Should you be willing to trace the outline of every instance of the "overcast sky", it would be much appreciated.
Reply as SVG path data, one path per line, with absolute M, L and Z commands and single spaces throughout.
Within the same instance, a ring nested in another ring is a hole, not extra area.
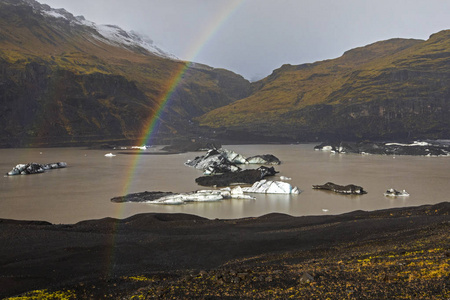
M 433 33 L 450 28 L 450 0 L 444 0 L 37 0 L 56 8 L 64 8 L 75 15 L 83 15 L 87 19 L 98 24 L 115 24 L 126 30 L 134 30 L 149 37 L 164 50 L 173 54 L 182 59 L 203 63 L 213 67 L 230 69 L 250 80 L 259 79 L 268 75 L 274 70 L 284 64 L 301 64 L 339 57 L 347 50 L 390 38 L 411 38 L 426 39 Z

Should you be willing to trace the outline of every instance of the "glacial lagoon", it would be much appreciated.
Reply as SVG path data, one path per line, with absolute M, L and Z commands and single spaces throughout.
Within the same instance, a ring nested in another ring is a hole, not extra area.
M 450 200 L 450 157 L 387 156 L 382 155 L 334 154 L 313 149 L 316 144 L 299 144 L 295 145 L 225 145 L 224 148 L 233 150 L 245 156 L 264 154 L 273 154 L 281 160 L 282 164 L 274 167 L 281 173 L 273 179 L 278 180 L 281 175 L 293 179 L 288 182 L 302 191 L 299 195 L 264 195 L 254 194 L 255 200 L 232 199 L 218 202 L 192 203 L 184 205 L 160 205 L 140 203 L 111 203 L 111 198 L 129 193 L 149 191 L 189 192 L 205 188 L 195 184 L 195 178 L 201 176 L 203 172 L 183 165 L 188 160 L 204 153 L 196 152 L 168 155 L 128 155 L 113 151 L 116 156 L 106 157 L 110 150 L 90 150 L 83 148 L 54 148 L 0 149 L 0 172 L 5 174 L 18 164 L 33 162 L 40 163 L 67 162 L 67 168 L 51 170 L 41 174 L 29 175 L 5 176 L 0 179 L 0 218 L 23 220 L 40 220 L 58 224 L 71 224 L 84 220 L 109 217 L 124 218 L 141 213 L 189 213 L 212 219 L 230 219 L 259 216 L 271 213 L 282 213 L 294 216 L 339 214 L 356 210 L 371 210 L 439 203 Z M 312 185 L 323 184 L 330 181 L 341 185 L 354 184 L 362 186 L 368 193 L 364 195 L 342 195 L 326 191 L 312 189 Z M 384 197 L 384 192 L 390 188 L 408 191 L 410 197 Z M 159 151 L 157 146 L 146 151 Z M 257 168 L 249 164 L 248 168 Z

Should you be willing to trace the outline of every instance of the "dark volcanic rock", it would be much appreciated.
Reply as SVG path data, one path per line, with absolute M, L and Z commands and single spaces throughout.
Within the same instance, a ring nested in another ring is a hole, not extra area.
M 287 299 L 324 299 L 324 295 L 332 299 L 397 299 L 400 292 L 412 299 L 448 299 L 448 242 L 450 203 L 445 203 L 415 207 L 405 207 L 371 212 L 357 211 L 341 215 L 295 217 L 283 214 L 275 213 L 259 217 L 232 220 L 208 219 L 186 214 L 140 214 L 124 219 L 107 218 L 80 222 L 76 224 L 54 224 L 26 221 L 0 220 L 0 298 L 16 297 L 25 292 L 46 289 L 54 299 L 57 291 L 72 291 L 70 299 L 110 299 L 155 298 L 160 291 L 162 299 L 222 299 L 225 293 L 233 293 L 227 299 L 273 299 L 275 290 L 279 299 Z M 309 273 L 316 284 L 299 284 L 305 272 Z M 385 275 L 405 275 L 389 282 L 381 281 Z M 431 262 L 422 268 L 410 262 Z M 240 278 L 240 285 L 230 284 L 234 278 Z
M 346 194 L 364 194 L 368 193 L 360 186 L 357 186 L 352 184 L 344 186 L 335 184 L 331 182 L 327 182 L 326 184 L 322 185 L 313 185 L 313 189 L 320 189 L 329 190 L 337 193 Z

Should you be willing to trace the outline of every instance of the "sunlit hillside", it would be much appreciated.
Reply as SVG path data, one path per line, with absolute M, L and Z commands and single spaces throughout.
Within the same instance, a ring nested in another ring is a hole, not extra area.
M 275 140 L 282 138 L 293 140 L 338 139 L 354 139 L 429 138 L 448 137 L 450 117 L 449 105 L 450 99 L 450 31 L 443 31 L 433 35 L 426 41 L 406 39 L 391 39 L 348 51 L 340 58 L 296 66 L 285 65 L 275 71 L 268 77 L 254 84 L 256 91 L 250 96 L 224 107 L 212 111 L 197 119 L 202 126 L 216 129 L 218 133 L 224 136 L 235 134 L 269 138 Z

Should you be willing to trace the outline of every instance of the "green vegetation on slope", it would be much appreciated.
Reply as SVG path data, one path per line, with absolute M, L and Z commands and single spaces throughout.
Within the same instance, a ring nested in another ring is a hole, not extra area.
M 225 135 L 229 132 L 240 131 L 268 137 L 313 140 L 317 138 L 344 138 L 349 139 L 384 138 L 445 137 L 449 134 L 450 56 L 450 30 L 432 35 L 428 41 L 396 39 L 376 43 L 348 51 L 341 58 L 297 66 L 285 65 L 275 71 L 268 77 L 254 84 L 255 91 L 251 96 L 207 113 L 198 119 L 200 125 L 215 129 Z M 269 123 L 277 126 L 265 126 Z
M 170 107 L 163 113 L 159 130 L 160 138 L 187 133 L 189 120 L 211 110 L 247 96 L 250 90 L 250 83 L 240 76 L 225 70 L 219 70 L 200 65 L 191 65 L 186 62 L 159 57 L 139 47 L 133 48 L 108 43 L 91 27 L 70 23 L 67 19 L 44 17 L 27 3 L 0 0 L 0 110 L 2 117 L 0 121 L 0 146 L 75 145 L 80 143 L 131 141 L 136 140 L 145 132 L 148 121 L 159 109 L 176 78 L 190 65 L 179 86 L 173 94 Z

